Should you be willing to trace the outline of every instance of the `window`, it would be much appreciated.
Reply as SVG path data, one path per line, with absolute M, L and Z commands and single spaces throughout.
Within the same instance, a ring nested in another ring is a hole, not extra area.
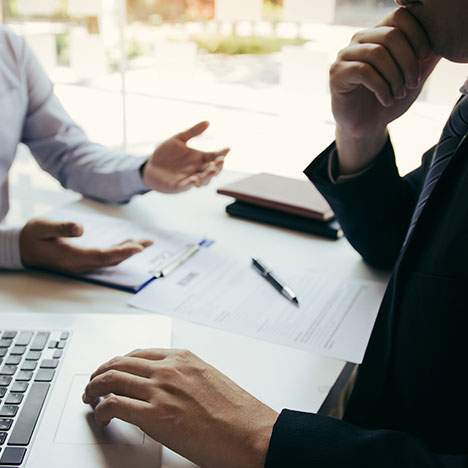
M 70 113 L 85 129 L 92 139 L 115 148 L 123 147 L 131 153 L 150 153 L 158 141 L 200 120 L 210 119 L 212 127 L 197 144 L 206 148 L 230 145 L 233 149 L 227 164 L 228 169 L 253 172 L 266 171 L 300 177 L 304 166 L 333 139 L 334 130 L 328 95 L 328 69 L 338 50 L 344 47 L 357 29 L 374 24 L 395 7 L 391 0 L 154 0 L 3 0 L 3 20 L 28 39 L 55 83 L 57 93 Z M 463 67 L 444 62 L 434 75 L 418 103 L 393 129 L 402 173 L 417 167 L 421 153 L 434 143 L 433 136 L 440 132 L 461 84 L 465 78 Z M 24 155 L 24 173 L 31 173 L 35 167 Z M 419 139 L 413 137 L 414 127 L 424 129 Z

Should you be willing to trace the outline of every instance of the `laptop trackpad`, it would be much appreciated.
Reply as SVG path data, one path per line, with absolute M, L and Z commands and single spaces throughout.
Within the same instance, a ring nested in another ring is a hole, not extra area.
M 65 407 L 63 411 L 55 438 L 55 443 L 62 444 L 103 445 L 143 445 L 145 440 L 145 436 L 143 432 L 134 426 L 118 420 L 113 420 L 109 426 L 102 428 L 96 424 L 92 409 L 88 406 L 82 403 L 82 396 L 84 389 L 89 381 L 89 375 L 75 375 L 70 389 Z

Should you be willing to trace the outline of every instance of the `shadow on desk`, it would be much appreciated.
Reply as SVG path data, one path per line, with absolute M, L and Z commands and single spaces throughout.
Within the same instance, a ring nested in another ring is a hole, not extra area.
M 318 412 L 319 415 L 326 416 L 330 415 L 337 405 L 343 392 L 351 377 L 356 366 L 355 364 L 347 363 L 344 368 L 337 380 L 330 391 L 327 397 L 320 408 Z

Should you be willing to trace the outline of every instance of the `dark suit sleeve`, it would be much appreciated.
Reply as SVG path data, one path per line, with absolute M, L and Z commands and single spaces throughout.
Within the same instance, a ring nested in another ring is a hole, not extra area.
M 372 166 L 361 175 L 339 183 L 333 183 L 330 179 L 328 170 L 330 157 L 336 157 L 336 145 L 332 144 L 306 169 L 305 173 L 327 200 L 334 211 L 349 241 L 368 263 L 378 268 L 391 269 L 398 258 L 430 161 L 431 150 L 424 155 L 422 165 L 415 171 L 404 177 L 400 177 L 396 164 L 392 145 L 390 139 L 375 160 Z
M 362 429 L 342 421 L 327 417 L 285 410 L 281 413 L 274 428 L 265 466 L 267 468 L 303 467 L 318 468 L 396 468 L 466 468 L 468 464 L 468 455 L 444 455 L 432 453 L 417 439 L 409 435 L 399 432 L 383 430 L 374 431 Z

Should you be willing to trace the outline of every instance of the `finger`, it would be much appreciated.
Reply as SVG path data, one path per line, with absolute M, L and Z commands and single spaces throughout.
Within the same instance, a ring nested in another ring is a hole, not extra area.
M 360 44 L 373 44 L 370 49 L 369 53 L 375 55 L 381 55 L 382 51 L 379 50 L 379 46 L 384 47 L 394 60 L 404 78 L 405 84 L 410 88 L 415 88 L 419 86 L 420 82 L 420 66 L 419 59 L 405 35 L 401 30 L 389 27 L 382 27 L 368 32 L 364 32 L 358 39 Z
M 161 361 L 171 356 L 175 355 L 179 351 L 171 349 L 166 349 L 152 348 L 150 349 L 137 349 L 127 354 L 128 357 L 132 357 L 146 359 L 156 361 Z
M 139 245 L 145 249 L 153 245 L 154 245 L 154 241 L 153 241 L 149 239 L 144 239 L 133 241 L 135 240 L 128 239 L 116 245 L 120 246 Z
M 67 251 L 67 261 L 70 265 L 70 270 L 81 273 L 107 267 L 116 266 L 133 256 L 143 251 L 144 249 L 139 243 L 129 243 L 124 245 L 114 247 L 110 249 L 106 249 L 102 250 L 98 249 L 84 249 L 69 245 Z
M 340 62 L 335 65 L 335 70 L 337 67 L 341 70 L 337 70 L 335 75 L 340 77 L 340 82 L 356 87 L 360 85 L 366 88 L 375 95 L 376 99 L 385 107 L 389 107 L 394 103 L 390 86 L 375 68 L 368 64 L 361 62 Z M 337 85 L 336 89 L 339 89 L 340 85 Z M 343 91 L 347 92 L 348 90 Z
M 119 356 L 105 363 L 98 368 L 92 375 L 90 379 L 91 380 L 100 375 L 111 370 L 115 370 L 139 376 L 148 378 L 151 374 L 151 364 L 149 360 L 137 357 Z
M 198 136 L 205 132 L 209 126 L 209 122 L 205 121 L 199 123 L 191 128 L 176 135 L 175 139 L 176 138 L 184 142 L 185 143 L 189 141 L 189 140 Z
M 409 10 L 405 8 L 399 8 L 381 23 L 382 26 L 388 26 L 396 28 L 403 32 L 410 43 L 418 58 L 423 59 L 433 54 L 431 47 L 429 38 L 426 32 L 417 18 L 409 12 Z
M 196 174 L 196 176 L 190 176 L 182 180 L 177 183 L 175 188 L 177 192 L 187 191 L 191 189 L 197 185 L 199 178 Z
M 47 220 L 38 220 L 34 223 L 33 228 L 35 235 L 42 239 L 51 239 L 61 237 L 68 238 L 79 237 L 83 235 L 83 228 L 80 224 L 72 222 L 58 222 Z
M 110 395 L 100 401 L 94 409 L 96 422 L 102 426 L 106 426 L 115 418 L 142 428 L 144 426 L 145 414 L 152 409 L 151 405 L 149 403 L 129 398 L 124 396 Z
M 402 98 L 406 96 L 404 77 L 395 61 L 386 48 L 375 44 L 357 44 L 349 47 L 340 53 L 340 59 L 347 61 L 360 61 L 368 64 L 374 67 L 387 82 L 392 89 L 393 96 L 397 98 Z
M 151 381 L 145 378 L 124 372 L 114 370 L 110 370 L 106 372 L 98 375 L 89 382 L 85 389 L 83 401 L 89 404 L 95 404 L 99 398 L 112 394 L 124 396 L 141 400 L 145 400 L 149 398 L 151 394 Z
M 208 163 L 214 162 L 216 160 L 220 158 L 224 158 L 229 154 L 230 150 L 230 148 L 226 148 L 222 150 L 214 152 L 201 152 L 202 156 L 202 160 L 205 164 Z

